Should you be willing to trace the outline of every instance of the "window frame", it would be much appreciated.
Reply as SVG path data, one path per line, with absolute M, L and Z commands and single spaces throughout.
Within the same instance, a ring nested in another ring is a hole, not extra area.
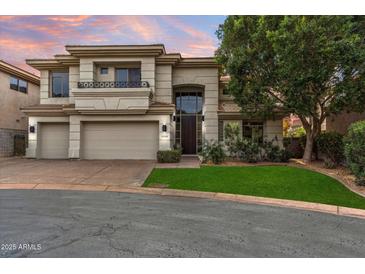
M 27 94 L 28 92 L 28 82 L 24 80 L 20 79 L 18 79 L 18 86 L 19 92 L 21 92 Z M 25 83 L 25 91 L 20 90 L 21 88 L 20 83 L 21 81 Z
M 140 82 L 142 81 L 141 68 L 139 67 L 116 67 L 115 70 L 115 82 Z M 127 74 L 127 81 L 121 81 L 117 79 L 118 72 L 117 74 L 118 69 L 119 70 L 126 70 Z M 131 69 L 138 70 L 139 70 L 139 80 L 137 81 L 131 81 L 131 75 L 130 70 L 133 70 Z
M 250 136 L 251 141 L 255 141 L 253 134 L 252 128 L 259 128 L 261 127 L 262 132 L 261 136 L 259 136 L 257 144 L 262 144 L 264 140 L 264 122 L 246 122 L 242 121 L 242 137 L 245 138 L 250 138 L 245 136 L 245 127 L 249 127 L 251 132 L 251 138 Z
M 24 94 L 27 94 L 28 92 L 28 81 L 25 80 L 15 76 L 11 75 L 10 74 L 9 87 L 12 91 L 13 90 L 20 92 Z M 21 88 L 20 83 L 21 81 L 25 83 L 25 91 L 23 91 L 19 88 Z M 12 80 L 15 80 L 16 82 L 16 87 L 12 87 Z
M 49 94 L 50 98 L 69 98 L 70 93 L 69 78 L 69 71 L 65 70 L 53 70 L 55 71 L 50 71 L 49 78 Z M 54 85 L 53 84 L 53 79 L 54 73 L 63 73 L 67 74 L 67 86 L 68 84 L 67 96 L 65 96 L 65 91 L 63 88 L 64 84 L 62 81 L 62 92 L 61 90 L 62 96 L 54 96 L 53 89 Z
M 100 67 L 100 75 L 108 75 L 109 71 L 109 68 L 107 67 Z

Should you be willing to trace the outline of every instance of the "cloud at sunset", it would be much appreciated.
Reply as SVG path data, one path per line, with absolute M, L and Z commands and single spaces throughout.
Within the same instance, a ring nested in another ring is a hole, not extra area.
M 218 44 L 215 34 L 218 25 L 224 21 L 224 16 L 0 16 L 0 58 L 24 69 L 34 72 L 34 70 L 25 64 L 25 59 L 32 58 L 51 58 L 55 54 L 65 53 L 64 46 L 68 44 L 144 44 L 161 43 L 165 44 L 167 52 L 180 52 L 184 57 L 201 56 L 212 56 Z

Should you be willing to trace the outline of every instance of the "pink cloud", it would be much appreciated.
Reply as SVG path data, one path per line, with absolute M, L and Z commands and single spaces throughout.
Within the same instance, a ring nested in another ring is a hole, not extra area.
M 9 21 L 16 17 L 17 16 L 0 16 L 0 21 Z
M 29 70 L 29 68 L 25 63 L 25 58 L 49 58 L 56 54 L 60 54 L 65 53 L 64 46 L 67 44 L 131 44 L 164 43 L 168 52 L 181 52 L 183 56 L 189 57 L 196 56 L 212 56 L 216 47 L 216 43 L 212 35 L 200 30 L 192 25 L 187 21 L 184 21 L 178 17 L 168 16 L 0 16 L 0 59 L 16 64 L 22 64 L 21 67 Z
M 217 48 L 215 42 L 211 36 L 205 32 L 203 32 L 182 21 L 178 18 L 171 16 L 163 17 L 165 21 L 169 23 L 170 25 L 186 34 L 188 37 L 181 42 L 180 46 L 180 50 L 182 55 L 187 57 L 200 56 L 212 56 Z
M 86 15 L 79 15 L 77 16 L 58 16 L 48 17 L 49 20 L 63 22 L 69 22 L 73 23 L 76 22 L 80 22 L 84 21 L 92 16 Z

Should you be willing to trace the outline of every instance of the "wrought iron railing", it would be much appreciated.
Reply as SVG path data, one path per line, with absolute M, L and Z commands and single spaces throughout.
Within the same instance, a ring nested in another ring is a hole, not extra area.
M 149 87 L 149 83 L 146 81 L 106 81 L 102 82 L 92 81 L 89 81 L 85 82 L 78 82 L 78 88 L 140 88 Z

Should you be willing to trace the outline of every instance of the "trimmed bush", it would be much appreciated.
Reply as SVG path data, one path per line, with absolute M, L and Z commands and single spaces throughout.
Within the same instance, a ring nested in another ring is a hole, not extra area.
M 354 123 L 350 126 L 346 135 L 344 138 L 344 152 L 346 159 L 346 161 L 353 174 L 356 176 L 356 182 L 360 185 L 365 185 L 365 120 Z
M 333 169 L 337 167 L 337 166 L 333 161 L 328 158 L 325 158 L 324 163 L 325 168 L 329 169 Z
M 281 149 L 279 154 L 280 154 L 279 156 L 280 162 L 289 162 L 290 158 L 292 158 L 292 153 L 289 151 L 285 149 Z
M 301 137 L 297 138 L 287 137 L 283 139 L 284 146 L 286 150 L 290 152 L 293 158 L 299 159 L 302 158 L 304 153 L 304 149 L 303 144 L 305 141 L 302 141 L 303 138 Z
M 214 164 L 218 164 L 222 163 L 225 159 L 226 156 L 224 150 L 223 146 L 220 142 L 214 141 L 210 141 L 212 142 L 206 142 L 203 146 L 202 150 L 201 155 L 203 159 L 203 163 L 213 162 Z
M 258 144 L 249 139 L 240 139 L 237 143 L 238 152 L 238 156 L 240 160 L 251 163 L 255 163 L 259 161 L 260 159 L 260 148 Z
M 241 141 L 242 143 L 242 139 L 240 136 L 240 127 L 236 125 L 228 124 L 227 124 L 224 129 L 224 133 L 225 145 L 229 153 L 229 156 L 233 158 L 238 158 L 239 148 Z
M 181 150 L 179 149 L 175 149 L 171 150 L 159 150 L 157 153 L 157 159 L 159 163 L 176 163 L 180 162 L 181 158 Z
M 322 133 L 318 136 L 316 141 L 319 152 L 320 152 L 324 155 L 325 159 L 326 166 L 331 167 L 335 166 L 343 162 L 344 158 L 344 153 L 343 136 L 340 134 L 336 132 L 325 132 L 327 133 Z
M 281 149 L 278 145 L 274 145 L 273 142 L 269 141 L 264 141 L 264 142 L 262 146 L 263 152 L 262 159 L 267 161 L 276 162 L 288 162 L 292 155 L 293 154 L 289 151 L 285 149 Z

